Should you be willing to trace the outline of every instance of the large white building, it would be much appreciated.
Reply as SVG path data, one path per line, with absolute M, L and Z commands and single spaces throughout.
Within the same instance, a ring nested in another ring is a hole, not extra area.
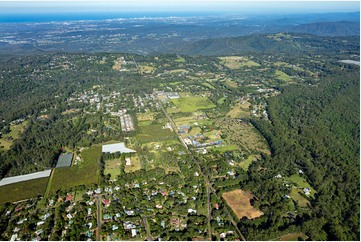
M 114 153 L 118 152 L 123 153 L 133 153 L 137 151 L 130 149 L 124 146 L 126 145 L 122 142 L 123 143 L 117 143 L 113 144 L 105 145 L 102 146 L 102 152 L 105 153 Z

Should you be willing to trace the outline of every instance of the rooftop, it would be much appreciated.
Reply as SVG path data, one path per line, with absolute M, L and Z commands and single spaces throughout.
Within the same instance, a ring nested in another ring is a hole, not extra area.
M 130 149 L 124 146 L 126 145 L 122 142 L 123 143 L 117 143 L 113 144 L 105 145 L 102 146 L 102 152 L 105 153 L 114 153 L 118 152 L 123 153 L 133 153 L 137 151 Z
M 59 156 L 58 161 L 56 167 L 57 168 L 63 167 L 67 167 L 71 166 L 72 159 L 73 157 L 73 153 L 69 153 L 67 154 L 63 154 Z

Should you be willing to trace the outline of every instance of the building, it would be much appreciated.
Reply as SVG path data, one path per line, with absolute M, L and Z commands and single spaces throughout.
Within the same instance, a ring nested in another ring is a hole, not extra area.
M 117 143 L 113 144 L 105 145 L 102 146 L 102 152 L 105 153 L 114 153 L 118 152 L 123 153 L 133 153 L 137 151 L 130 149 L 124 146 L 126 145 L 122 142 L 123 143 Z
M 63 167 L 67 167 L 71 166 L 72 161 L 73 157 L 73 153 L 66 153 L 68 154 L 63 154 L 59 156 L 58 161 L 56 167 L 57 168 Z

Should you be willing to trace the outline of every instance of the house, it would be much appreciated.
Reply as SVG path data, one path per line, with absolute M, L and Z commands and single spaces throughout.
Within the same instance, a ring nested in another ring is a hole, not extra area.
M 37 222 L 37 226 L 39 226 L 45 223 L 44 221 L 39 221 L 41 222 Z
M 304 188 L 303 191 L 307 197 L 308 196 L 309 196 L 311 192 L 311 189 L 307 188 Z
M 119 227 L 116 225 L 112 225 L 112 231 L 117 230 Z
M 132 237 L 135 237 L 137 234 L 137 230 L 136 229 L 132 229 L 131 232 L 132 233 Z
M 68 214 L 66 215 L 68 219 L 72 219 L 74 217 L 70 214 Z
M 197 212 L 197 210 L 194 210 L 189 208 L 188 211 L 189 214 L 196 214 Z
M 274 177 L 276 178 L 282 178 L 282 176 L 283 175 L 279 174 Z
M 102 202 L 106 207 L 110 205 L 111 201 L 107 199 L 104 199 Z
M 136 213 L 132 210 L 125 210 L 125 213 L 130 216 L 134 215 Z
M 65 200 L 67 201 L 71 201 L 74 197 L 74 196 L 70 194 L 70 195 L 67 196 Z
M 215 209 L 217 209 L 218 211 L 219 207 L 219 204 L 217 203 L 215 204 L 214 205 Z
M 129 158 L 125 158 L 126 164 L 126 166 L 131 166 L 131 159 Z

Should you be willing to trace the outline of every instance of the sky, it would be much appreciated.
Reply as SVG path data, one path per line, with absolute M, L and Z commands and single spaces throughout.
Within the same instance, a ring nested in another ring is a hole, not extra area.
M 62 13 L 107 12 L 228 12 L 251 13 L 314 13 L 337 12 L 349 12 L 360 11 L 360 1 L 264 1 L 220 0 L 121 0 L 89 1 L 83 0 L 73 1 L 69 0 L 61 1 L 34 1 L 26 0 L 20 1 L 16 0 L 8 1 L 0 0 L 0 13 L 31 13 L 35 14 L 48 13 Z

